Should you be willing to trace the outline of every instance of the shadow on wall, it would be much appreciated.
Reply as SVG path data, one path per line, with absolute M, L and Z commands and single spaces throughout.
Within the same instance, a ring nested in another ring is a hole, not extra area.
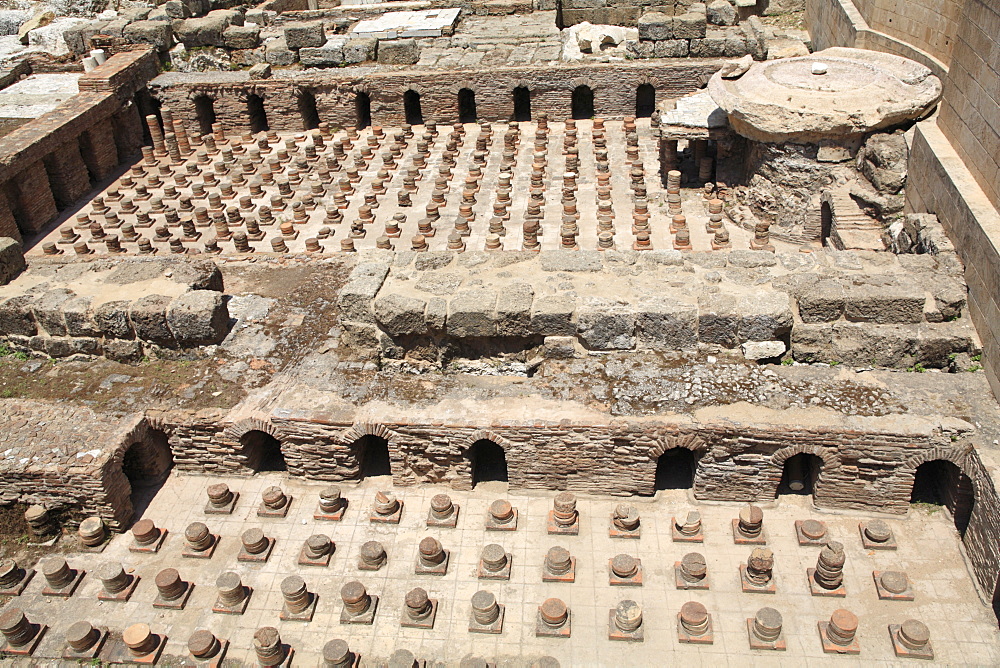
M 122 460 L 122 471 L 130 487 L 129 497 L 132 507 L 132 522 L 139 520 L 165 482 L 173 466 L 173 459 L 167 436 L 163 431 L 150 429 L 145 439 L 131 444 L 124 452 Z

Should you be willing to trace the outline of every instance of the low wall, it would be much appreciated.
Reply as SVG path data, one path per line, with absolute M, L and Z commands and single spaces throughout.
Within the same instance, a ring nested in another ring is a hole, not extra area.
M 680 97 L 703 87 L 712 74 L 722 66 L 723 60 L 691 60 L 676 64 L 624 62 L 539 69 L 535 67 L 466 71 L 434 72 L 413 69 L 405 72 L 321 71 L 311 70 L 265 80 L 251 80 L 245 72 L 213 74 L 209 80 L 206 76 L 166 73 L 156 78 L 149 87 L 155 96 L 189 127 L 199 127 L 195 99 L 203 95 L 213 101 L 215 118 L 231 131 L 251 131 L 247 100 L 250 94 L 262 97 L 269 128 L 281 131 L 302 131 L 306 124 L 298 101 L 304 90 L 313 94 L 319 119 L 337 128 L 359 124 L 355 104 L 358 92 L 370 98 L 371 120 L 375 125 L 398 126 L 406 122 L 403 98 L 408 89 L 418 93 L 424 120 L 450 124 L 458 120 L 458 91 L 464 88 L 474 91 L 479 120 L 508 121 L 514 112 L 513 90 L 518 87 L 529 88 L 532 114 L 547 112 L 552 120 L 572 117 L 572 91 L 579 86 L 588 85 L 594 93 L 594 115 L 611 118 L 634 115 L 636 89 L 645 82 L 655 87 L 657 99 Z
M 70 207 L 96 183 L 110 175 L 120 163 L 138 151 L 142 143 L 141 117 L 131 98 L 157 70 L 153 51 L 143 50 L 115 55 L 99 68 L 82 76 L 78 81 L 80 92 L 53 110 L 16 129 L 0 139 L 0 235 L 20 239 L 38 234 L 63 210 Z

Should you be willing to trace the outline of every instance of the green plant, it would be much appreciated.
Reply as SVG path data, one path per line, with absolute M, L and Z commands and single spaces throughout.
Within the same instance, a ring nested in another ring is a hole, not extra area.
M 983 368 L 982 366 L 978 364 L 974 364 L 967 369 L 967 372 L 976 372 L 982 370 Z
M 918 362 L 912 366 L 907 368 L 907 372 L 911 372 L 922 373 L 926 371 L 926 368 L 922 364 Z
M 13 351 L 5 344 L 0 343 L 0 356 L 8 356 L 13 354 Z
M 970 357 L 971 361 L 975 362 L 979 362 L 982 358 L 982 354 L 978 354 Z
M 789 366 L 793 364 L 794 360 L 790 357 L 787 357 L 781 360 L 781 364 L 785 366 Z
M 20 351 L 14 352 L 12 356 L 16 359 L 20 361 L 26 361 L 30 359 L 29 355 L 27 353 Z
M 835 360 L 831 360 L 829 363 L 829 364 L 831 367 L 836 366 L 840 364 L 840 361 Z

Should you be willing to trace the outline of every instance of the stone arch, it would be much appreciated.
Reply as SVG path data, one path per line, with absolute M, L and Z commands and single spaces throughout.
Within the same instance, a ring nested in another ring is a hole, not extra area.
M 372 475 L 392 475 L 395 483 L 403 479 L 402 473 L 404 458 L 398 447 L 398 434 L 381 423 L 367 422 L 359 422 L 344 430 L 339 437 L 340 443 L 348 449 L 353 464 L 348 465 L 352 477 L 356 476 L 359 479 Z
M 493 431 L 481 429 L 474 431 L 465 439 L 460 447 L 470 486 L 474 488 L 477 482 L 494 481 L 504 481 L 510 483 L 513 478 L 508 454 L 511 448 L 510 442 L 506 439 Z
M 308 132 L 319 127 L 320 121 L 318 102 L 317 90 L 313 88 L 305 86 L 299 86 L 294 89 L 294 94 L 303 130 Z
M 509 452 L 512 447 L 511 443 L 501 435 L 491 430 L 483 429 L 477 429 L 464 438 L 462 442 L 459 446 L 459 450 L 463 455 L 467 453 L 476 442 L 483 440 L 488 440 L 493 442 L 502 448 L 505 452 Z
M 465 80 L 458 81 L 451 85 L 448 90 L 454 95 L 456 95 L 463 89 L 467 89 L 477 94 L 480 92 L 478 85 L 472 80 L 465 79 Z
M 811 454 L 820 458 L 823 462 L 821 473 L 825 474 L 839 469 L 840 465 L 840 461 L 838 456 L 834 450 L 825 447 L 806 444 L 798 444 L 780 449 L 772 454 L 769 460 L 770 464 L 778 469 L 782 469 L 786 460 L 797 454 Z
M 287 436 L 278 430 L 269 420 L 252 416 L 228 425 L 223 431 L 224 437 L 234 445 L 234 458 L 239 464 L 252 473 L 262 470 L 286 470 L 285 444 L 288 440 Z M 273 458 L 279 458 L 277 465 L 269 461 Z
M 952 447 L 938 447 L 930 449 L 908 458 L 899 469 L 900 474 L 911 476 L 915 474 L 917 468 L 924 463 L 935 460 L 944 460 L 953 463 L 966 475 L 975 482 L 976 477 L 969 461 L 969 456 L 973 450 L 973 445 L 967 445 L 959 449 Z
M 584 86 L 588 87 L 591 91 L 595 91 L 597 87 L 589 77 L 582 76 L 571 79 L 566 85 L 571 90 Z
M 676 448 L 682 448 L 690 450 L 697 455 L 703 454 L 708 449 L 709 445 L 703 438 L 693 434 L 685 434 L 681 435 L 670 435 L 662 438 L 658 438 L 648 456 L 654 460 L 667 451 Z
M 104 475 L 103 484 L 106 491 L 106 504 L 110 506 L 112 515 L 105 518 L 113 529 L 124 530 L 132 522 L 138 519 L 167 478 L 173 466 L 173 453 L 167 432 L 142 417 L 123 435 L 103 470 Z

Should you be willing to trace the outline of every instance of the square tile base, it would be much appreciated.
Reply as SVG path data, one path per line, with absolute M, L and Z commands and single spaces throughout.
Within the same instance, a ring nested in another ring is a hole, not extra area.
M 0 656 L 6 655 L 23 656 L 31 656 L 40 643 L 48 628 L 46 625 L 39 625 L 36 634 L 28 644 L 20 647 L 14 648 L 5 640 L 0 648 Z
M 439 528 L 455 528 L 457 525 L 460 508 L 458 504 L 453 504 L 453 512 L 450 517 L 442 519 L 435 518 L 429 510 L 428 515 L 425 526 Z
M 233 513 L 234 509 L 239 498 L 239 492 L 232 492 L 233 498 L 228 504 L 218 507 L 212 506 L 211 503 L 206 503 L 204 510 L 204 514 L 228 515 Z
M 160 534 L 157 540 L 149 545 L 139 545 L 133 540 L 128 549 L 132 552 L 137 553 L 157 553 L 162 546 L 168 534 L 168 530 L 164 529 L 160 529 Z
M 430 614 L 426 617 L 420 620 L 414 620 L 407 615 L 405 607 L 401 615 L 400 625 L 404 627 L 430 629 L 433 628 L 438 607 L 438 599 L 428 599 L 432 607 Z
M 773 577 L 766 585 L 761 586 L 749 580 L 746 571 L 746 564 L 740 564 L 739 568 L 742 591 L 745 593 L 753 593 L 776 594 L 776 584 Z
M 376 612 L 379 599 L 378 595 L 370 595 L 371 602 L 367 610 L 359 615 L 353 615 L 345 608 L 341 610 L 340 621 L 341 624 L 361 624 L 370 625 L 373 623 Z
M 678 641 L 682 643 L 695 644 L 714 644 L 714 638 L 713 625 L 711 613 L 708 616 L 708 627 L 705 633 L 701 635 L 692 635 L 684 628 L 681 622 L 681 615 L 677 612 L 677 629 Z
M 571 564 L 570 568 L 566 573 L 560 574 L 555 574 L 547 572 L 543 565 L 542 574 L 542 582 L 566 582 L 570 583 L 575 582 L 575 572 L 576 560 L 575 556 L 570 558 Z
M 633 530 L 628 530 L 617 527 L 614 523 L 614 516 L 612 513 L 609 528 L 609 536 L 612 538 L 639 539 L 641 536 L 641 524 Z
M 222 665 L 229 646 L 229 641 L 225 640 L 219 639 L 220 648 L 216 655 L 210 659 L 206 660 L 202 660 L 198 659 L 192 655 L 189 655 L 188 665 L 192 665 L 198 668 L 220 668 Z
M 153 607 L 157 608 L 179 610 L 183 610 L 194 588 L 194 584 L 190 582 L 187 582 L 185 592 L 177 599 L 167 601 L 158 595 L 153 603 Z
M 132 654 L 121 638 L 113 639 L 108 642 L 104 653 L 101 658 L 105 664 L 113 664 L 118 663 L 136 665 L 153 665 L 159 660 L 167 641 L 167 637 L 163 634 L 156 634 L 158 639 L 157 647 L 150 653 L 141 657 L 137 657 Z
M 895 654 L 899 657 L 924 659 L 931 660 L 934 658 L 933 649 L 929 642 L 925 648 L 915 650 L 907 647 L 900 642 L 898 638 L 901 625 L 895 624 L 889 624 L 888 627 Z
M 317 510 L 313 513 L 313 519 L 321 521 L 342 521 L 348 505 L 346 499 L 342 499 L 343 503 L 340 509 L 332 513 L 326 513 L 317 506 Z
M 883 587 L 880 580 L 883 571 L 873 571 L 873 576 L 879 600 L 904 601 L 914 601 L 914 594 L 909 580 L 907 578 L 907 587 L 903 592 L 897 593 L 891 592 Z
M 242 562 L 259 563 L 267 562 L 273 550 L 275 542 L 274 538 L 268 537 L 268 546 L 264 551 L 258 554 L 252 554 L 246 551 L 245 547 L 241 547 L 239 554 L 238 552 L 237 560 Z
M 897 545 L 894 535 L 890 536 L 889 540 L 883 543 L 874 542 L 867 538 L 865 534 L 865 522 L 861 522 L 859 525 L 859 531 L 861 535 L 862 542 L 864 549 L 877 550 L 897 550 Z
M 187 544 L 182 551 L 181 556 L 186 558 L 205 559 L 211 559 L 217 547 L 220 540 L 220 536 L 214 533 L 212 536 L 213 541 L 211 546 L 207 550 L 198 551 L 193 549 Z
M 617 627 L 615 623 L 616 613 L 616 609 L 611 609 L 609 613 L 608 638 L 612 640 L 634 642 L 643 642 L 644 638 L 644 624 L 640 624 L 638 628 L 630 632 L 623 631 Z
M 493 580 L 509 580 L 510 578 L 512 565 L 512 553 L 506 553 L 507 562 L 504 568 L 495 572 L 487 570 L 484 566 L 481 559 L 477 568 L 477 575 L 478 579 Z
M 742 535 L 739 531 L 739 518 L 734 518 L 731 523 L 732 525 L 732 531 L 734 540 L 734 544 L 741 545 L 766 545 L 767 543 L 765 531 L 763 528 L 758 536 L 753 538 Z
M 329 564 L 333 555 L 334 548 L 331 544 L 331 550 L 321 558 L 317 559 L 311 559 L 306 556 L 307 550 L 306 546 L 304 544 L 298 555 L 297 564 L 301 566 L 322 567 L 327 567 Z
M 371 565 L 364 563 L 359 555 L 357 569 L 365 571 L 378 571 L 384 566 L 387 561 L 387 557 L 383 558 L 381 562 L 376 565 Z
M 707 575 L 700 581 L 696 582 L 689 582 L 683 578 L 681 571 L 681 562 L 679 561 L 674 563 L 675 581 L 675 588 L 681 590 L 709 590 L 710 587 Z
M 804 535 L 801 528 L 803 523 L 803 520 L 795 520 L 794 527 L 799 546 L 824 546 L 829 540 L 829 533 L 828 528 L 825 522 L 819 522 L 828 529 L 820 539 L 812 539 Z
M 499 615 L 496 621 L 488 625 L 480 625 L 475 619 L 474 615 L 470 613 L 469 632 L 489 634 L 500 634 L 502 630 L 505 612 L 505 606 L 502 604 L 498 604 L 499 610 Z
M 830 640 L 828 633 L 829 622 L 819 621 L 817 625 L 824 653 L 829 653 L 855 655 L 860 654 L 860 645 L 856 635 L 850 645 L 844 646 L 836 644 Z
M 0 596 L 17 596 L 21 595 L 28 584 L 32 579 L 35 573 L 34 569 L 24 569 L 24 574 L 20 581 L 16 583 L 11 587 L 3 589 L 0 589 Z
M 369 516 L 370 522 L 374 523 L 393 524 L 398 524 L 400 521 L 404 505 L 402 500 L 398 500 L 399 505 L 396 511 L 389 515 L 380 515 L 373 510 Z
M 675 517 L 671 517 L 671 527 L 672 541 L 675 542 L 700 543 L 704 543 L 704 535 L 702 530 L 699 530 L 696 534 L 689 536 L 683 534 L 678 530 Z
M 567 618 L 565 622 L 561 627 L 557 628 L 550 627 L 542 621 L 541 612 L 541 607 L 536 613 L 535 637 L 569 638 L 571 635 L 571 626 L 572 612 L 567 609 Z
M 518 516 L 518 512 L 517 508 L 513 508 L 513 516 L 510 521 L 502 524 L 495 521 L 490 513 L 487 512 L 485 525 L 485 529 L 491 531 L 515 531 L 517 528 Z
M 226 606 L 218 597 L 216 600 L 212 608 L 212 613 L 225 614 L 242 615 L 246 610 L 249 604 L 251 596 L 254 588 L 244 585 L 247 591 L 245 598 L 240 605 L 234 607 Z
M 553 535 L 579 535 L 579 514 L 577 514 L 576 520 L 571 524 L 567 526 L 562 526 L 555 522 L 554 511 L 550 510 L 547 517 L 547 533 Z
M 415 574 L 422 575 L 430 575 L 443 576 L 447 574 L 448 565 L 450 560 L 450 550 L 443 550 L 445 557 L 443 561 L 439 564 L 429 567 L 422 564 L 418 555 L 415 567 Z
M 98 593 L 98 599 L 102 601 L 117 602 L 127 602 L 137 586 L 140 579 L 139 576 L 132 574 L 130 584 L 123 590 L 114 594 L 109 593 L 103 589 Z
M 60 597 L 67 598 L 73 595 L 73 594 L 83 578 L 86 572 L 80 568 L 76 573 L 73 579 L 70 583 L 63 587 L 56 589 L 46 585 L 42 590 L 42 595 L 47 596 Z
M 846 589 L 843 583 L 836 589 L 830 590 L 824 588 L 817 583 L 815 579 L 815 568 L 807 568 L 807 577 L 811 595 L 815 596 L 832 597 L 846 597 Z
M 108 536 L 102 543 L 96 546 L 88 546 L 78 539 L 77 540 L 77 545 L 76 550 L 85 553 L 103 553 L 104 551 L 110 543 L 110 536 Z
M 611 567 L 613 558 L 608 560 L 609 585 L 616 586 L 642 586 L 643 582 L 643 571 L 640 559 L 636 558 L 637 570 L 636 574 L 628 578 L 620 578 L 614 573 Z
M 280 509 L 273 509 L 266 506 L 263 502 L 258 506 L 256 514 L 258 517 L 267 518 L 286 518 L 293 500 L 293 496 L 287 495 L 285 504 Z
M 282 611 L 279 615 L 279 619 L 283 621 L 297 621 L 310 622 L 314 615 L 318 602 L 318 594 L 309 591 L 310 600 L 310 604 L 304 611 L 295 613 L 290 611 L 283 605 Z
M 748 631 L 749 645 L 751 649 L 782 651 L 787 650 L 787 644 L 783 632 L 779 636 L 774 642 L 766 642 L 761 640 L 755 636 L 753 630 L 754 622 L 754 618 L 747 618 L 746 622 Z
M 61 658 L 65 660 L 78 661 L 89 661 L 97 658 L 104 646 L 109 636 L 109 630 L 105 627 L 96 627 L 100 634 L 97 642 L 90 648 L 82 652 L 77 652 L 68 644 L 65 645 L 62 653 Z

